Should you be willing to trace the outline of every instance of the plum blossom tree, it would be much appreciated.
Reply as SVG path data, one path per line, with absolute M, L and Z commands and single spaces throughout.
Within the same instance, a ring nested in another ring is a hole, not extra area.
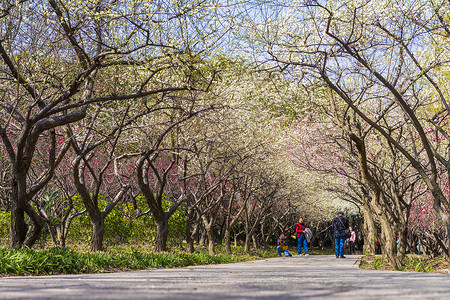
M 192 1 L 188 4 L 178 1 L 163 3 L 151 1 L 61 1 L 57 0 L 41 1 L 5 1 L 0 17 L 2 23 L 0 48 L 2 80 L 2 90 L 0 134 L 2 141 L 2 150 L 6 151 L 11 167 L 11 247 L 32 246 L 40 234 L 44 221 L 30 203 L 50 181 L 69 148 L 69 141 L 73 136 L 66 136 L 65 125 L 76 123 L 85 118 L 91 106 L 111 101 L 137 100 L 161 93 L 191 89 L 194 83 L 188 79 L 192 74 L 192 66 L 199 58 L 199 54 L 216 45 L 220 39 L 211 37 L 215 35 L 222 37 L 229 24 L 214 22 L 213 14 L 217 16 L 221 6 L 215 6 L 214 1 Z M 39 144 L 49 145 L 44 169 L 37 170 L 35 154 Z M 169 69 L 176 70 L 186 76 L 155 76 Z M 25 222 L 25 213 L 32 221 L 33 226 L 30 231 Z M 62 143 L 57 143 L 59 137 L 64 137 Z M 39 175 L 31 175 L 34 169 Z
M 448 171 L 447 151 L 442 148 L 443 142 L 447 144 L 446 120 L 448 113 L 445 71 L 448 66 L 448 44 L 449 40 L 448 1 L 374 1 L 333 2 L 315 1 L 294 1 L 271 14 L 272 19 L 266 19 L 254 28 L 262 29 L 251 36 L 265 52 L 263 58 L 271 60 L 276 66 L 305 83 L 322 83 L 327 86 L 365 123 L 387 140 L 390 145 L 403 155 L 420 176 L 434 198 L 434 207 L 446 229 L 446 245 L 449 244 L 450 233 L 449 203 L 448 198 L 441 186 L 439 164 Z M 406 132 L 409 139 L 397 138 Z M 397 126 L 402 122 L 406 126 Z

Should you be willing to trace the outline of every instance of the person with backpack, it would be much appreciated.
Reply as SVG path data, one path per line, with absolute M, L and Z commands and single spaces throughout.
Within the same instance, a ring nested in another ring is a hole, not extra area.
M 343 216 L 343 212 L 338 212 L 338 216 L 336 217 L 332 220 L 332 224 L 334 232 L 333 237 L 334 235 L 335 247 L 335 252 L 336 258 L 345 258 L 344 253 L 344 243 L 347 237 L 346 234 L 348 230 L 349 226 L 349 224 L 348 219 Z
M 305 231 L 307 227 L 304 223 L 302 218 L 300 218 L 298 224 L 297 224 L 295 229 L 297 238 L 297 245 L 298 255 L 302 257 L 302 247 L 304 248 L 305 256 L 309 255 L 307 243 L 306 233 Z

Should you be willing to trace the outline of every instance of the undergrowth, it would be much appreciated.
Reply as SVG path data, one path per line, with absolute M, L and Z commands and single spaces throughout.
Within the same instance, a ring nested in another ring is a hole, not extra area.
M 420 255 L 409 254 L 403 259 L 401 268 L 399 271 L 429 272 L 437 272 L 448 269 L 448 263 L 441 257 L 435 258 L 425 255 Z M 381 256 L 364 256 L 361 260 L 361 268 L 365 269 L 380 270 L 392 270 L 393 268 L 389 265 L 388 261 L 384 257 L 380 255 Z
M 126 247 L 116 247 L 104 252 L 93 253 L 78 251 L 68 248 L 53 248 L 44 250 L 0 248 L 0 276 L 15 275 L 42 275 L 65 274 L 94 273 L 159 268 L 168 268 L 200 265 L 230 263 L 259 259 L 270 256 L 274 256 L 272 252 L 257 251 L 250 254 L 237 251 L 231 255 L 221 253 L 214 255 L 209 255 L 204 249 L 198 249 L 194 253 L 190 254 L 184 252 L 168 253 L 153 253 L 140 248 Z

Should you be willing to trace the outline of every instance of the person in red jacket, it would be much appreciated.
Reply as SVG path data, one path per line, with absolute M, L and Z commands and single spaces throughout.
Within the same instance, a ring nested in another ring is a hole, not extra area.
M 304 231 L 307 228 L 303 221 L 303 218 L 301 218 L 300 217 L 299 222 L 296 226 L 297 240 L 297 245 L 298 255 L 302 257 L 302 253 L 301 249 L 303 246 L 305 254 L 303 255 L 308 256 L 309 254 L 308 249 L 306 236 Z

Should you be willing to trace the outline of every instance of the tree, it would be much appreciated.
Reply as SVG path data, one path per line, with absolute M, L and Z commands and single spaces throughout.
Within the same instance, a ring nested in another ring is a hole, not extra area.
M 439 141 L 446 139 L 447 97 L 444 86 L 446 83 L 442 75 L 448 59 L 449 22 L 445 19 L 449 4 L 445 1 L 432 2 L 424 1 L 411 2 L 407 1 L 384 2 L 380 1 L 367 1 L 362 3 L 351 1 L 336 3 L 323 3 L 319 1 L 299 2 L 284 8 L 279 20 L 263 24 L 265 31 L 257 35 L 266 51 L 283 70 L 292 71 L 293 76 L 315 83 L 320 81 L 330 88 L 343 101 L 365 122 L 380 134 L 409 161 L 419 174 L 434 198 L 434 207 L 447 229 L 446 244 L 449 244 L 450 233 L 449 202 L 439 183 L 441 175 L 438 164 L 448 170 L 448 164 Z M 410 140 L 395 138 L 402 134 L 404 127 L 396 125 L 403 119 L 409 127 Z
M 125 198 L 126 194 L 130 187 L 128 182 L 124 181 L 120 173 L 117 165 L 113 165 L 117 157 L 121 154 L 118 150 L 120 138 L 126 128 L 126 125 L 133 122 L 135 118 L 128 119 L 128 115 L 129 107 L 126 107 L 124 112 L 118 112 L 119 118 L 115 120 L 114 113 L 104 111 L 100 106 L 86 125 L 85 132 L 80 132 L 80 140 L 72 139 L 72 146 L 75 154 L 72 161 L 72 173 L 74 185 L 83 202 L 92 224 L 92 240 L 90 250 L 94 252 L 103 250 L 103 242 L 105 223 L 105 219 L 115 206 Z M 101 114 L 105 114 L 109 118 L 117 123 L 111 126 L 111 130 L 102 131 L 100 127 L 94 130 Z M 106 198 L 107 204 L 104 208 L 100 207 L 102 198 Z M 72 131 L 70 136 L 76 136 Z M 105 183 L 109 186 L 104 188 Z
M 191 89 L 193 82 L 189 82 L 191 63 L 199 58 L 195 55 L 218 42 L 207 38 L 212 33 L 220 34 L 223 27 L 213 25 L 209 8 L 210 2 L 194 1 L 186 5 L 176 1 L 164 6 L 145 0 L 129 3 L 125 1 L 29 1 L 25 0 L 16 2 L 6 2 L 0 18 L 3 25 L 0 47 L 3 98 L 1 109 L 0 135 L 11 165 L 11 247 L 32 246 L 39 236 L 44 222 L 30 202 L 50 181 L 58 165 L 67 153 L 71 136 L 66 136 L 65 125 L 77 123 L 85 118 L 88 111 L 93 105 L 113 101 L 123 101 L 140 99 L 167 92 Z M 36 162 L 35 155 L 38 145 L 49 145 L 45 166 L 40 175 L 31 175 Z M 169 69 L 175 69 L 187 76 L 155 77 Z M 198 24 L 209 25 L 209 30 L 201 31 L 200 27 L 195 27 L 189 22 L 202 19 Z M 29 231 L 25 223 L 25 213 L 32 219 L 33 229 Z

